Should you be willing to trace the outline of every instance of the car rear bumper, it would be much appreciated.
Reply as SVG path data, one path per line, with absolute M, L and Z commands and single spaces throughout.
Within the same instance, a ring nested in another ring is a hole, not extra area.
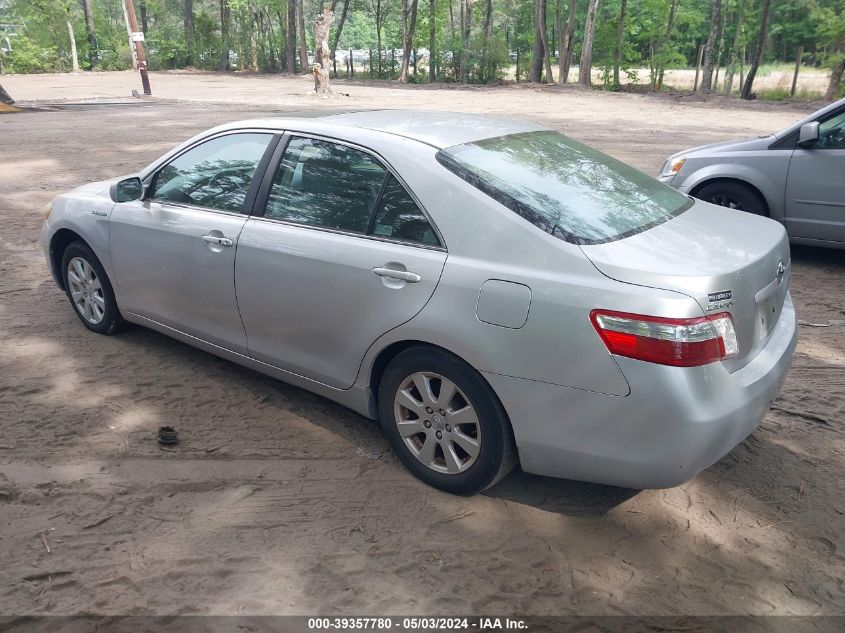
M 693 368 L 670 367 L 620 357 L 616 358 L 632 389 L 628 396 L 611 396 L 534 381 L 484 373 L 510 415 L 523 470 L 536 474 L 637 488 L 664 488 L 682 484 L 721 458 L 744 440 L 758 425 L 779 390 L 791 360 L 797 340 L 796 316 L 788 294 L 783 311 L 767 344 L 750 363 L 730 374 L 720 362 Z

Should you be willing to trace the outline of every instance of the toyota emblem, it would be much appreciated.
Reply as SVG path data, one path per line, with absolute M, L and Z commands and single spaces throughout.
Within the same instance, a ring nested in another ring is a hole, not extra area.
M 776 273 L 776 277 L 779 284 L 783 281 L 785 275 L 786 269 L 784 262 L 781 260 L 778 264 Z

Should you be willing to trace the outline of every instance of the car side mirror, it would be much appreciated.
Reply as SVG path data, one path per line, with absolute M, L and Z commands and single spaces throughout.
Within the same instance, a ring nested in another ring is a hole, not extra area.
M 806 147 L 811 146 L 817 142 L 819 138 L 819 121 L 814 121 L 802 125 L 799 132 L 798 145 L 802 147 Z
M 139 177 L 130 177 L 113 183 L 110 188 L 110 196 L 113 201 L 117 203 L 131 201 L 141 199 L 144 193 L 142 183 Z

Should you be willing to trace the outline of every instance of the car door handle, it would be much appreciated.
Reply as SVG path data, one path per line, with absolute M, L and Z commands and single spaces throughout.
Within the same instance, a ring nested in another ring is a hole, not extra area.
M 223 246 L 229 247 L 233 245 L 233 241 L 229 238 L 220 236 L 212 235 L 211 234 L 202 236 L 202 239 L 206 242 Z
M 419 283 L 422 279 L 420 275 L 412 272 L 380 267 L 371 269 L 373 273 L 381 277 L 386 277 L 404 281 L 408 283 Z

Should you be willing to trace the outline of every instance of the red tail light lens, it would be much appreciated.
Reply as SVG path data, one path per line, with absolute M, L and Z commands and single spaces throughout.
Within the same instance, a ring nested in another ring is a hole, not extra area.
M 593 310 L 590 315 L 593 325 L 609 351 L 613 354 L 659 364 L 682 367 L 699 366 L 733 357 L 738 354 L 738 343 L 731 315 L 726 312 L 703 317 L 675 319 L 605 310 Z

